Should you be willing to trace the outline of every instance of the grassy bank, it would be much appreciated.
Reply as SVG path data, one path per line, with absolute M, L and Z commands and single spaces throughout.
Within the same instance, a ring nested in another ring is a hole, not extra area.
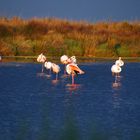
M 43 52 L 46 56 L 51 57 L 59 57 L 64 54 L 70 55 L 74 55 L 78 57 L 99 58 L 97 57 L 110 58 L 114 58 L 119 56 L 126 57 L 140 57 L 140 22 L 100 22 L 96 23 L 80 22 L 64 20 L 53 18 L 35 19 L 24 20 L 17 17 L 14 17 L 10 19 L 4 18 L 0 18 L 0 55 L 5 56 L 30 56 L 35 57 L 39 54 Z
M 37 63 L 37 56 L 3 56 L 2 58 L 2 62 L 29 62 L 33 63 L 31 62 Z M 117 57 L 112 57 L 114 58 L 110 57 L 77 57 L 77 63 L 81 63 L 94 62 L 113 62 L 119 58 Z M 140 57 L 123 57 L 123 59 L 122 57 L 123 61 L 128 62 L 140 62 Z M 60 57 L 47 57 L 47 60 L 52 62 L 61 63 L 60 61 Z

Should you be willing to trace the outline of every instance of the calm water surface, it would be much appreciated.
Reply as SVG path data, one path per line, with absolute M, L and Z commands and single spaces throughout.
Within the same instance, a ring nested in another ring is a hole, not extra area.
M 76 86 L 71 86 L 71 77 L 63 75 L 63 65 L 60 65 L 61 71 L 58 77 L 58 81 L 55 81 L 55 74 L 51 74 L 51 77 L 48 76 L 48 71 L 45 71 L 45 74 L 41 74 L 41 64 L 29 63 L 12 63 L 0 63 L 0 140 L 140 140 L 140 67 L 140 63 L 127 63 L 122 67 L 121 77 L 115 79 L 112 75 L 110 69 L 113 64 L 112 62 L 88 63 L 83 63 L 79 64 L 80 68 L 85 71 L 85 75 L 78 75 L 75 79 Z

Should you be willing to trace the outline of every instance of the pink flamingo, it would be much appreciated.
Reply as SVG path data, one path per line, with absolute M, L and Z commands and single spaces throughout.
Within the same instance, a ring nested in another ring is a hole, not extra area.
M 70 75 L 72 76 L 72 85 L 74 85 L 74 76 L 77 74 L 84 74 L 84 71 L 81 70 L 77 65 L 78 64 L 70 63 L 72 64 L 68 64 L 66 67 L 66 72 Z

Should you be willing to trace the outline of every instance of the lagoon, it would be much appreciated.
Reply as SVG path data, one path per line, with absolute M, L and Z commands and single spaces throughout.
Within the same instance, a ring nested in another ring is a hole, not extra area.
M 63 75 L 63 65 L 59 64 L 61 68 L 61 71 L 58 78 L 58 82 L 54 82 L 55 76 L 53 73 L 49 78 L 46 70 L 45 74 L 41 74 L 41 65 L 33 62 L 28 63 L 14 62 L 0 62 L 0 112 L 0 139 L 3 140 L 136 140 L 140 139 L 140 83 L 139 85 L 140 77 L 140 62 L 126 62 L 122 69 L 121 76 L 117 80 L 118 86 L 114 86 L 115 81 L 115 77 L 112 76 L 110 69 L 114 62 L 94 62 L 80 63 L 79 67 L 86 72 L 84 75 L 79 75 L 75 78 L 75 82 L 79 85 L 75 87 L 69 86 L 71 83 L 71 77 Z

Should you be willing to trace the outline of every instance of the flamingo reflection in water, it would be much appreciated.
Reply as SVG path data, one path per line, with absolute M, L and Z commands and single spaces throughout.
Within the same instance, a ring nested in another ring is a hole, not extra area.
M 121 85 L 120 80 L 121 79 L 116 76 L 115 77 L 115 80 L 112 85 L 113 88 L 119 88 Z

